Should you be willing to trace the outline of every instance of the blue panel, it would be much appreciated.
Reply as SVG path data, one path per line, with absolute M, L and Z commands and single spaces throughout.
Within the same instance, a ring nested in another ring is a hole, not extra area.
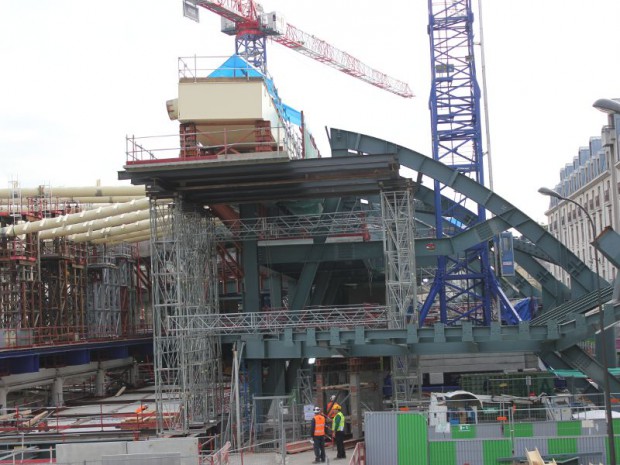
M 29 355 L 31 356 L 15 358 L 8 361 L 9 365 L 9 370 L 11 374 L 15 374 L 30 373 L 39 371 L 39 355 Z
M 66 352 L 64 356 L 64 360 L 67 365 L 79 365 L 86 364 L 90 363 L 90 351 L 86 350 L 77 350 L 75 351 L 70 351 Z
M 125 346 L 119 346 L 115 347 L 112 347 L 108 349 L 101 351 L 97 351 L 97 355 L 99 355 L 103 359 L 108 359 L 106 360 L 125 358 L 129 356 L 129 348 Z
M 515 276 L 515 264 L 513 242 L 513 237 L 511 231 L 507 231 L 500 234 L 500 239 L 499 243 L 500 247 L 501 269 L 501 276 Z

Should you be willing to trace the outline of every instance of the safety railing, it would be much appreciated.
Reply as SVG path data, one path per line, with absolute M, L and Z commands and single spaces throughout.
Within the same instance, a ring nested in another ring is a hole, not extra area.
M 24 235 L 26 236 L 9 237 L 2 243 L 0 245 L 0 259 L 5 260 L 35 260 L 37 256 L 37 250 L 36 243 L 32 235 Z
M 58 238 L 53 240 L 46 240 L 41 242 L 40 253 L 41 257 L 68 259 L 77 264 L 87 264 L 87 245 L 84 243 L 77 243 L 70 241 L 65 238 Z
M 531 395 L 515 396 L 504 394 L 491 395 L 458 391 L 462 394 L 452 396 L 448 393 L 441 393 L 435 392 L 431 394 L 431 400 L 414 400 L 407 402 L 399 402 L 400 410 L 420 413 L 426 417 L 430 426 L 443 425 L 465 425 L 487 423 L 500 423 L 557 421 L 594 420 L 605 419 L 604 401 L 601 394 L 581 394 L 532 392 Z M 612 403 L 616 404 L 618 393 L 611 393 Z M 433 396 L 437 396 L 437 400 L 433 400 Z
M 209 131 L 186 133 L 182 135 L 184 142 L 183 148 L 179 142 L 181 138 L 180 134 L 147 136 L 126 136 L 126 161 L 128 165 L 147 163 L 160 163 L 177 161 L 196 161 L 214 159 L 223 155 L 239 155 L 245 153 L 257 153 L 268 152 L 297 157 L 288 147 L 287 128 L 279 125 L 266 128 L 258 128 L 250 127 L 242 129 L 226 129 L 215 131 Z M 269 134 L 268 140 L 256 140 L 257 131 L 261 131 L 262 136 L 266 130 Z
M 222 448 L 212 454 L 207 455 L 202 457 L 201 463 L 205 465 L 228 465 L 230 462 L 230 457 L 231 443 L 228 441 Z
M 255 67 L 244 61 L 240 60 L 233 61 L 229 67 L 224 64 L 231 57 L 225 56 L 192 56 L 190 57 L 178 57 L 178 75 L 179 79 L 190 80 L 196 80 L 208 78 L 220 78 L 227 77 L 237 79 L 251 79 L 262 78 L 263 73 Z
M 365 442 L 358 442 L 356 445 L 350 460 L 349 461 L 349 465 L 366 465 Z
M 152 332 L 152 325 L 145 325 L 129 329 L 119 334 L 118 328 L 99 327 L 95 330 L 84 325 L 63 325 L 59 326 L 45 326 L 30 328 L 6 329 L 0 328 L 0 350 L 40 347 L 55 345 L 68 345 L 107 341 L 116 341 L 136 337 L 148 337 Z
M 375 329 L 388 329 L 390 321 L 401 320 L 395 315 L 391 315 L 386 306 L 371 305 L 353 307 L 310 307 L 302 310 L 292 311 L 285 309 L 272 310 L 258 313 L 227 313 L 223 314 L 170 316 L 167 319 L 167 332 L 172 335 L 177 332 L 184 332 L 189 330 L 221 335 L 230 334 L 279 334 L 288 328 L 298 330 L 312 328 L 326 332 L 332 328 L 349 329 L 360 327 Z

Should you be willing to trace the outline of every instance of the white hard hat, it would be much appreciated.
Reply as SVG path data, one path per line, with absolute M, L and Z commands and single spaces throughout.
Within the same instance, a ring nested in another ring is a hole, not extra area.
M 334 396 L 333 394 L 330 398 L 331 401 L 334 401 L 336 398 L 335 394 Z
M 314 411 L 315 413 L 319 413 L 320 411 L 320 407 L 316 406 L 315 408 L 314 406 Z

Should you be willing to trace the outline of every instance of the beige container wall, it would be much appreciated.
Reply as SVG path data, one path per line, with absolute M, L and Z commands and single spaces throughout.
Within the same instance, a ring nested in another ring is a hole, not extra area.
M 263 86 L 262 81 L 237 81 L 217 82 L 198 81 L 187 83 L 183 82 L 179 83 L 179 92 L 178 105 L 180 122 L 205 122 L 211 120 L 217 121 L 228 120 L 232 121 L 239 120 L 258 120 L 263 119 Z
M 225 143 L 224 136 L 227 143 L 252 142 L 254 138 L 255 121 L 270 121 L 274 140 L 278 141 L 278 146 L 283 146 L 285 133 L 273 102 L 262 80 L 248 81 L 241 80 L 219 81 L 179 82 L 179 88 L 178 109 L 180 122 L 193 122 L 197 124 L 198 131 L 203 134 L 197 137 L 204 146 L 216 145 Z M 227 131 L 226 137 L 222 134 Z

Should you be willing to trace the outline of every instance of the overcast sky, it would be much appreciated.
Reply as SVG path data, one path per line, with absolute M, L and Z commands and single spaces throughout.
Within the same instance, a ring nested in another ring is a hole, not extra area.
M 108 0 L 102 3 L 71 0 L 0 0 L 0 55 L 2 59 L 0 117 L 1 188 L 17 179 L 24 188 L 40 185 L 71 186 L 120 184 L 116 175 L 125 162 L 125 135 L 177 134 L 177 123 L 168 119 L 164 101 L 177 96 L 177 56 L 228 56 L 234 52 L 234 39 L 219 32 L 220 18 L 203 8 L 199 25 L 183 17 L 181 0 Z M 599 97 L 620 97 L 620 0 L 484 0 L 483 15 L 490 128 L 495 191 L 540 222 L 549 201 L 535 192 L 541 186 L 555 187 L 559 180 L 559 171 L 606 123 L 606 116 L 591 107 Z M 323 152 L 328 152 L 324 127 L 343 128 L 387 139 L 431 156 L 431 132 L 428 105 L 430 86 L 430 63 L 427 1 L 262 0 L 265 11 L 279 11 L 290 24 L 327 41 L 377 69 L 409 83 L 416 98 L 403 99 L 363 83 L 274 43 L 268 43 L 268 67 L 284 102 L 304 112 Z

